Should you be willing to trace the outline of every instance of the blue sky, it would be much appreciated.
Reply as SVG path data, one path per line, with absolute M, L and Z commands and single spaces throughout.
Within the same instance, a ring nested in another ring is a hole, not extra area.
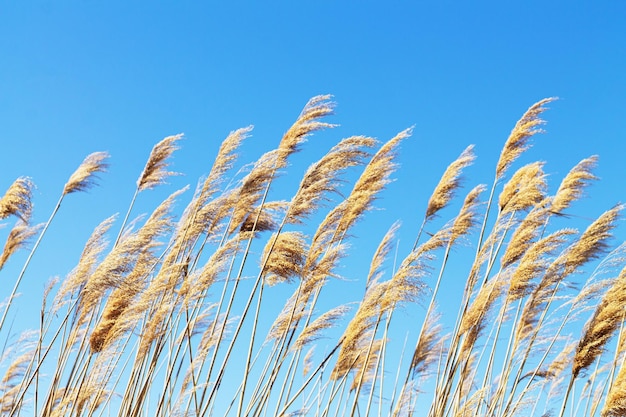
M 626 135 L 626 4 L 619 2 L 450 2 L 337 2 L 182 2 L 8 1 L 0 4 L 0 168 L 0 189 L 6 189 L 14 179 L 25 174 L 35 181 L 35 221 L 46 221 L 68 177 L 88 153 L 102 150 L 111 153 L 110 168 L 96 189 L 68 197 L 35 258 L 22 289 L 30 303 L 38 304 L 43 283 L 52 276 L 64 276 L 74 265 L 92 228 L 109 215 L 125 211 L 153 143 L 170 134 L 185 133 L 185 140 L 173 159 L 173 169 L 185 175 L 171 179 L 169 186 L 142 194 L 135 213 L 147 211 L 173 190 L 195 182 L 209 170 L 219 143 L 231 130 L 252 124 L 256 127 L 242 151 L 242 162 L 250 162 L 275 146 L 310 97 L 329 92 L 337 103 L 336 115 L 328 120 L 341 126 L 313 137 L 295 158 L 283 186 L 299 181 L 298 173 L 343 137 L 356 134 L 371 135 L 383 141 L 414 125 L 414 136 L 403 144 L 395 180 L 377 203 L 380 208 L 356 229 L 353 249 L 368 258 L 388 227 L 397 219 L 403 222 L 399 240 L 408 248 L 423 217 L 426 201 L 444 169 L 468 144 L 476 144 L 477 162 L 467 170 L 467 186 L 491 182 L 500 149 L 515 122 L 531 104 L 545 97 L 560 97 L 545 114 L 547 134 L 536 137 L 533 148 L 517 164 L 545 159 L 552 190 L 575 163 L 595 153 L 601 157 L 596 174 L 603 179 L 588 190 L 589 198 L 573 206 L 583 229 L 587 222 L 626 197 L 624 156 Z M 24 254 L 19 254 L 1 274 L 5 283 L 20 268 Z M 619 242 L 625 239 L 623 227 L 617 231 Z M 456 214 L 448 210 L 442 220 Z

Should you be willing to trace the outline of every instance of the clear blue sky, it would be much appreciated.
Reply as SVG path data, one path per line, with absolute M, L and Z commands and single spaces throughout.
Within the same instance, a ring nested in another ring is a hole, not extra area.
M 469 144 L 476 144 L 477 162 L 467 172 L 467 184 L 491 183 L 499 151 L 516 120 L 533 103 L 545 97 L 559 96 L 545 114 L 547 134 L 536 137 L 533 147 L 518 163 L 544 159 L 553 190 L 571 167 L 587 156 L 599 154 L 598 183 L 588 190 L 589 197 L 571 210 L 590 219 L 626 198 L 626 145 L 626 3 L 545 1 L 414 2 L 332 1 L 300 2 L 136 2 L 86 1 L 7 1 L 0 3 L 0 189 L 5 190 L 17 176 L 29 175 L 35 183 L 35 221 L 45 222 L 67 179 L 88 153 L 102 150 L 111 153 L 110 170 L 89 194 L 69 195 L 28 272 L 22 292 L 33 294 L 33 307 L 39 304 L 42 283 L 52 276 L 63 276 L 73 267 L 92 228 L 110 214 L 125 211 L 150 149 L 162 137 L 183 132 L 186 138 L 173 160 L 173 169 L 186 175 L 172 179 L 169 186 L 142 194 L 135 213 L 149 210 L 174 189 L 191 184 L 208 171 L 220 141 L 232 130 L 252 124 L 256 127 L 241 154 L 245 163 L 274 147 L 310 97 L 330 92 L 338 104 L 331 121 L 342 126 L 312 138 L 293 162 L 297 173 L 346 135 L 363 134 L 386 140 L 413 124 L 414 136 L 403 144 L 396 179 L 376 204 L 385 211 L 373 213 L 357 230 L 353 245 L 368 259 L 379 239 L 394 220 L 402 220 L 401 243 L 409 246 L 422 219 L 427 198 L 447 165 Z M 15 257 L 1 274 L 4 282 L 22 265 L 23 254 Z M 623 226 L 617 236 L 624 240 Z

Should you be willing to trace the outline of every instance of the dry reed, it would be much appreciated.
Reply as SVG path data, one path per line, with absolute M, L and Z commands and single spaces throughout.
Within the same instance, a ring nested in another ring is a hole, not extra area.
M 369 416 L 373 415 L 480 416 L 546 415 L 559 406 L 563 414 L 570 399 L 576 404 L 575 415 L 622 416 L 626 411 L 626 322 L 626 262 L 622 245 L 611 254 L 611 244 L 622 206 L 618 204 L 601 215 L 581 234 L 553 222 L 581 223 L 576 202 L 595 178 L 596 155 L 582 160 L 567 173 L 553 196 L 548 196 L 548 163 L 536 162 L 514 166 L 544 122 L 541 118 L 551 97 L 531 106 L 513 128 L 495 165 L 495 177 L 488 200 L 480 201 L 486 186 L 474 185 L 458 203 L 465 168 L 476 161 L 472 145 L 447 167 L 426 203 L 422 224 L 408 251 L 400 240 L 403 228 L 395 221 L 369 255 L 359 251 L 352 229 L 375 205 L 396 169 L 400 143 L 412 134 L 408 128 L 381 145 L 368 136 L 350 136 L 340 141 L 293 182 L 288 161 L 316 131 L 335 126 L 322 120 L 335 111 L 329 95 L 313 97 L 273 148 L 249 165 L 240 166 L 238 153 L 252 126 L 234 130 L 223 140 L 212 166 L 179 214 L 174 203 L 187 197 L 182 190 L 171 194 L 148 215 L 126 224 L 138 193 L 163 185 L 173 173 L 169 167 L 182 135 L 167 136 L 154 146 L 139 177 L 128 211 L 108 245 L 117 216 L 109 217 L 94 229 L 75 265 L 59 286 L 47 285 L 33 342 L 15 341 L 5 321 L 27 267 L 65 195 L 89 189 L 106 169 L 108 153 L 91 153 L 68 180 L 47 224 L 32 227 L 34 183 L 26 177 L 18 178 L 0 199 L 0 219 L 16 216 L 0 258 L 0 273 L 9 274 L 6 262 L 38 235 L 6 304 L 0 324 L 5 339 L 0 360 L 0 412 L 4 415 L 78 416 L 265 415 Z M 274 180 L 285 173 L 294 191 L 286 200 Z M 457 216 L 438 222 L 446 206 L 459 207 Z M 398 335 L 403 326 L 407 333 L 404 351 L 398 356 Z M 460 243 L 475 247 L 475 256 L 467 258 Z M 450 305 L 458 303 L 458 317 L 448 317 Z M 472 232 L 482 222 L 478 237 Z

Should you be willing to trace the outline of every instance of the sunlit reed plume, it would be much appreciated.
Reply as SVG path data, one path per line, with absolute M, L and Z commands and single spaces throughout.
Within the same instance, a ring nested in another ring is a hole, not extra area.
M 306 172 L 296 194 L 289 205 L 287 223 L 301 222 L 310 214 L 318 208 L 321 203 L 328 199 L 328 194 L 337 193 L 342 182 L 338 175 L 344 170 L 353 166 L 362 165 L 369 154 L 367 150 L 376 144 L 376 140 L 363 136 L 354 136 L 345 139 L 335 146 L 317 162 L 310 166 Z
M 504 186 L 499 198 L 499 207 L 500 211 L 505 212 L 517 211 L 529 209 L 543 200 L 547 186 L 545 179 L 545 175 L 542 169 L 544 163 L 540 162 L 535 162 L 524 166 L 515 172 L 511 178 Z
M 458 239 L 465 235 L 474 227 L 478 224 L 480 215 L 478 211 L 480 204 L 479 196 L 484 192 L 486 188 L 484 185 L 480 184 L 472 189 L 466 196 L 460 212 L 454 220 L 450 236 L 451 244 L 455 242 Z
M 461 180 L 462 170 L 474 162 L 475 158 L 472 144 L 465 149 L 457 159 L 448 166 L 435 189 L 428 202 L 425 216 L 428 220 L 433 217 L 451 201 L 461 184 Z
M 532 105 L 517 123 L 511 132 L 501 152 L 496 168 L 496 179 L 501 179 L 509 167 L 523 152 L 529 148 L 529 139 L 534 135 L 543 131 L 537 127 L 545 122 L 539 117 L 546 109 L 545 105 L 555 100 L 555 98 L 546 98 Z
M 137 186 L 139 191 L 153 188 L 165 182 L 166 178 L 177 174 L 174 172 L 167 171 L 169 164 L 168 159 L 178 148 L 175 144 L 184 136 L 181 134 L 172 136 L 168 136 L 156 144 L 153 148 L 143 171 L 137 181 Z
M 305 238 L 303 234 L 299 232 L 282 232 L 276 237 L 270 238 L 265 248 L 261 259 L 265 260 L 264 278 L 269 285 L 273 285 L 284 282 L 290 282 L 293 278 L 301 276 L 307 250 Z
M 105 161 L 109 156 L 109 154 L 105 152 L 96 152 L 87 156 L 75 172 L 70 177 L 68 181 L 64 186 L 63 195 L 75 192 L 86 191 L 94 185 L 97 178 L 98 173 L 106 171 L 108 165 Z
M 20 177 L 11 184 L 11 185 L 0 200 L 0 219 L 3 219 L 11 215 L 14 215 L 22 219 L 25 223 L 30 215 L 32 207 L 31 199 L 34 186 L 31 180 L 25 177 Z
M 575 352 L 572 371 L 574 377 L 578 376 L 580 372 L 590 366 L 604 351 L 608 342 L 619 328 L 624 318 L 624 307 L 626 304 L 626 268 L 623 269 L 614 283 L 608 290 L 599 304 L 590 320 L 586 323 L 583 335 L 578 344 Z
M 596 165 L 598 160 L 598 156 L 592 156 L 581 161 L 573 168 L 569 172 L 564 178 L 559 187 L 551 203 L 551 211 L 555 213 L 561 213 L 568 208 L 571 203 L 583 196 L 583 189 L 588 185 L 590 181 L 598 179 L 592 172 Z
M 20 249 L 28 245 L 28 241 L 35 235 L 38 233 L 42 225 L 34 226 L 32 227 L 20 220 L 19 220 L 11 230 L 4 245 L 4 247 L 0 259 L 0 270 L 2 269 L 9 258 L 11 256 Z

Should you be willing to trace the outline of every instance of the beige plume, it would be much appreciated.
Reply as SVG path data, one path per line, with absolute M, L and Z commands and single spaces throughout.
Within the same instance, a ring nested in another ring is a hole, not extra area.
M 592 156 L 589 158 L 584 159 L 571 169 L 561 183 L 556 193 L 551 205 L 551 211 L 555 213 L 561 213 L 568 208 L 570 203 L 582 197 L 583 189 L 590 181 L 598 179 L 591 172 L 595 167 L 598 160 L 598 156 Z
M 624 317 L 624 307 L 626 304 L 626 268 L 624 268 L 614 283 L 605 294 L 590 320 L 586 324 L 583 335 L 578 344 L 574 356 L 572 372 L 574 378 L 578 376 L 581 371 L 589 367 L 605 350 L 608 342 L 619 328 Z
M 473 152 L 473 144 L 466 148 L 456 160 L 448 166 L 435 189 L 428 202 L 426 213 L 426 219 L 430 219 L 434 217 L 436 213 L 448 205 L 454 196 L 456 190 L 460 187 L 462 170 L 471 164 L 475 160 L 475 156 Z
M 0 219 L 3 219 L 11 215 L 14 215 L 20 218 L 25 222 L 30 215 L 32 207 L 31 201 L 32 195 L 32 190 L 34 186 L 31 180 L 25 177 L 20 177 L 13 182 L 0 200 Z
M 0 256 L 0 270 L 2 269 L 9 258 L 11 256 L 20 249 L 25 247 L 28 243 L 29 239 L 33 237 L 41 229 L 42 225 L 32 227 L 20 220 L 19 220 L 9 233 L 1 255 Z
M 68 181 L 64 186 L 63 195 L 75 192 L 84 191 L 94 185 L 96 179 L 97 173 L 106 171 L 108 165 L 104 161 L 109 158 L 109 154 L 105 152 L 96 152 L 87 156 L 79 167 L 70 177 Z
M 516 124 L 505 143 L 496 167 L 496 179 L 502 178 L 508 168 L 529 146 L 528 141 L 534 135 L 543 131 L 537 127 L 545 122 L 539 117 L 546 109 L 545 105 L 555 100 L 555 98 L 546 98 L 532 105 Z
M 504 186 L 499 198 L 499 208 L 501 212 L 507 212 L 525 210 L 533 207 L 544 199 L 547 186 L 542 162 L 535 162 L 524 166 L 514 173 L 510 180 Z
M 180 134 L 172 136 L 168 136 L 156 144 L 153 148 L 143 171 L 137 181 L 137 186 L 139 191 L 153 188 L 163 183 L 168 176 L 176 175 L 178 173 L 167 171 L 168 165 L 167 159 L 178 149 L 176 143 L 184 136 Z

